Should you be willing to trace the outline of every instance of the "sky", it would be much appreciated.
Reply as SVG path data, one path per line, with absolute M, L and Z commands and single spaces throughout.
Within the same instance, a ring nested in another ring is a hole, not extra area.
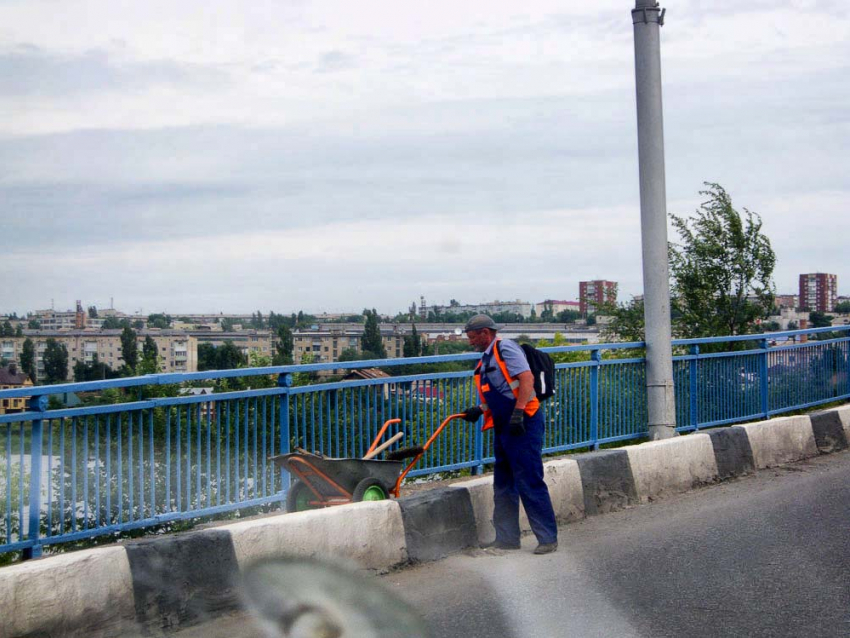
M 381 0 L 125 1 L 0 0 L 0 235 L 4 259 L 0 313 L 94 305 L 132 312 L 356 312 L 368 306 L 393 315 L 424 296 L 428 303 L 577 299 L 579 280 L 604 279 L 619 281 L 621 302 L 642 291 L 633 36 L 630 1 L 574 3 L 552 0 L 433 0 L 422 5 Z M 794 293 L 800 272 L 837 273 L 840 294 L 850 294 L 850 267 L 844 253 L 850 228 L 850 5 L 845 1 L 684 0 L 667 4 L 661 43 L 668 212 L 692 216 L 703 199 L 704 182 L 720 183 L 738 208 L 759 213 L 777 256 L 776 291 Z

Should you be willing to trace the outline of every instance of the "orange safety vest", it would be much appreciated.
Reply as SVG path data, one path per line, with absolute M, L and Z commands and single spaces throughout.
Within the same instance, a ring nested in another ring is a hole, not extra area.
M 481 431 L 485 431 L 494 427 L 492 414 L 486 402 L 484 394 L 490 390 L 489 384 L 482 384 L 480 369 L 484 360 L 479 360 L 474 373 L 475 382 L 481 402 L 481 406 L 484 416 L 484 424 Z M 498 343 L 501 339 L 496 339 L 493 350 L 496 361 L 515 398 L 518 398 L 519 392 L 519 381 L 512 378 L 509 373 L 506 365 L 501 355 Z M 534 416 L 538 410 L 540 404 L 535 395 L 526 405 L 524 412 L 527 416 Z

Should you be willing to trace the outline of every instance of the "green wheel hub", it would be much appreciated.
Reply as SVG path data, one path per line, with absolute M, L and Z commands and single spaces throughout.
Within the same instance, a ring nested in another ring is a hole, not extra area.
M 362 500 L 365 501 L 376 501 L 385 500 L 387 497 L 387 495 L 383 489 L 379 486 L 375 485 L 368 488 L 364 492 Z

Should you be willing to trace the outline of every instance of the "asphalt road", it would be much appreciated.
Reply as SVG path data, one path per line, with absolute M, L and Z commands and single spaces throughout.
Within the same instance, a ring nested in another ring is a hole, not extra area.
M 558 553 L 540 557 L 532 555 L 533 539 L 525 539 L 522 551 L 494 553 L 477 550 L 376 578 L 420 611 L 438 638 L 667 637 L 850 637 L 850 452 L 842 452 L 699 490 L 651 504 L 588 519 L 562 528 Z M 178 633 L 182 638 L 229 636 L 266 636 L 249 616 L 237 615 Z

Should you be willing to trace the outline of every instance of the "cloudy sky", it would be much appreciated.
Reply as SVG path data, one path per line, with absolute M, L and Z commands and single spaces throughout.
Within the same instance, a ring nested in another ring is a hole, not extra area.
M 0 313 L 83 303 L 137 312 L 357 311 L 367 306 L 395 314 L 423 294 L 429 302 L 577 298 L 579 279 L 604 278 L 620 281 L 621 300 L 642 292 L 631 2 L 607 0 L 579 3 L 556 0 L 435 0 L 422 4 L 382 0 L 124 1 L 0 0 L 0 230 L 4 261 Z M 841 294 L 850 293 L 850 266 L 846 254 L 850 224 L 850 5 L 844 0 L 683 0 L 668 4 L 662 40 L 668 209 L 679 216 L 694 213 L 705 181 L 721 183 L 737 205 L 760 213 L 778 258 L 775 278 L 779 292 L 795 292 L 799 272 L 836 272 Z

